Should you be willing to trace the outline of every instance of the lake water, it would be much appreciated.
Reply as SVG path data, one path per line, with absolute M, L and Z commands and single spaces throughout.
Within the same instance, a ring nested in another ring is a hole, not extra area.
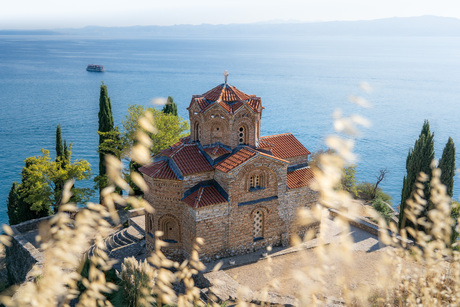
M 324 147 L 324 137 L 332 133 L 332 112 L 340 107 L 345 115 L 358 113 L 372 120 L 372 127 L 364 130 L 362 136 L 356 141 L 355 152 L 359 154 L 357 174 L 359 180 L 374 181 L 379 169 L 386 168 L 390 171 L 381 187 L 392 196 L 395 205 L 399 203 L 407 153 L 419 135 L 424 119 L 428 119 L 435 134 L 436 157 L 440 158 L 444 146 L 450 136 L 460 145 L 460 40 L 448 37 L 321 37 L 274 39 L 178 39 L 124 40 L 95 39 L 49 36 L 0 36 L 0 164 L 2 172 L 0 179 L 0 223 L 7 223 L 6 200 L 12 181 L 19 181 L 24 158 L 40 154 L 40 148 L 48 149 L 54 154 L 56 125 L 61 124 L 63 138 L 73 143 L 73 159 L 88 159 L 96 173 L 98 160 L 97 151 L 98 142 L 97 129 L 99 88 L 102 80 L 107 84 L 116 124 L 120 125 L 130 104 L 149 105 L 152 98 L 172 96 L 178 105 L 180 116 L 187 117 L 186 109 L 193 94 L 201 94 L 223 82 L 222 71 L 229 70 L 229 83 L 248 94 L 255 94 L 261 98 L 264 107 L 261 131 L 263 135 L 291 132 L 312 152 Z M 367 96 L 374 106 L 369 109 L 361 109 L 348 102 L 349 94 L 362 95 L 358 85 L 362 81 L 366 81 L 375 89 Z M 106 73 L 89 73 L 84 70 L 89 63 L 105 65 Z M 454 195 L 458 199 L 460 187 L 457 179 Z M 460 165 L 459 153 L 456 164 Z

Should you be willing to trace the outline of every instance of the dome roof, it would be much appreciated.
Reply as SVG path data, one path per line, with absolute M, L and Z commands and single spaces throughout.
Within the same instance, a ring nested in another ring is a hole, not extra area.
M 217 103 L 225 110 L 232 115 L 234 113 L 245 104 L 251 109 L 255 112 L 259 113 L 263 109 L 260 97 L 256 97 L 255 95 L 249 95 L 237 89 L 236 87 L 226 83 L 217 86 L 212 89 L 201 95 L 193 95 L 190 105 L 188 109 L 196 102 L 201 112 L 203 112 L 213 105 Z

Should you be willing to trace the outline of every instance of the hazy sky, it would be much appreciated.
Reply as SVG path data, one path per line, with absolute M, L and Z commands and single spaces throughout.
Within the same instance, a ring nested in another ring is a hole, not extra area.
M 89 25 L 114 26 L 148 25 L 200 24 L 205 23 L 214 24 L 245 23 L 271 21 L 315 21 L 375 19 L 396 16 L 401 17 L 431 15 L 460 18 L 460 0 L 226 0 L 85 0 L 3 0 L 0 9 L 0 29 L 22 29 L 68 27 L 81 27 Z

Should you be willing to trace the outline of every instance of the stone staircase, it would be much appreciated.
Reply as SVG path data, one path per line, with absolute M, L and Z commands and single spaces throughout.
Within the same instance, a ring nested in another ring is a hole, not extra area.
M 112 234 L 105 239 L 106 251 L 108 256 L 111 257 L 116 254 L 119 250 L 139 242 L 144 239 L 144 234 L 135 227 L 131 226 L 120 230 Z M 91 257 L 94 253 L 97 248 L 94 244 L 88 251 L 88 256 Z

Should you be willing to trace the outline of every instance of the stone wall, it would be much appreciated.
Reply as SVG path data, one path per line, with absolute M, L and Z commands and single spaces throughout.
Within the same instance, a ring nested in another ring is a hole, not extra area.
M 261 202 L 256 204 L 240 206 L 232 205 L 229 220 L 229 232 L 228 255 L 244 254 L 269 245 L 279 245 L 281 242 L 281 235 L 283 227 L 283 221 L 279 218 L 278 209 L 279 204 L 277 200 L 271 200 L 273 201 Z M 261 211 L 263 215 L 262 236 L 255 238 L 253 234 L 254 226 L 254 218 L 256 211 Z
M 6 264 L 8 280 L 9 284 L 19 284 L 29 279 L 28 274 L 34 265 L 42 265 L 43 261 L 43 255 L 32 243 L 27 240 L 23 233 L 30 232 L 38 228 L 38 224 L 46 220 L 48 220 L 52 217 L 46 217 L 38 219 L 27 221 L 20 224 L 11 226 L 13 232 L 13 236 L 11 241 L 12 245 L 10 247 L 6 247 Z
M 38 229 L 38 226 L 41 222 L 50 220 L 53 216 L 46 216 L 48 217 L 44 217 L 26 221 L 19 224 L 14 225 L 10 226 L 15 228 L 18 232 L 19 233 L 24 233 L 33 230 Z
M 184 192 L 201 182 L 204 181 L 212 180 L 214 177 L 214 171 L 208 171 L 210 172 L 205 172 L 193 174 L 184 177 L 183 183 L 183 187 L 182 196 L 179 198 L 182 199 L 184 195 Z
M 215 260 L 227 255 L 226 248 L 230 238 L 229 233 L 229 228 L 228 209 L 228 205 L 212 206 L 216 208 L 212 211 L 219 210 L 215 217 L 198 220 L 196 224 L 196 231 L 197 237 L 200 237 L 204 239 L 204 244 L 200 251 L 200 258 L 205 261 Z
M 260 125 L 261 113 L 256 113 L 248 107 L 244 106 L 234 115 L 226 112 L 216 103 L 203 113 L 200 113 L 198 108 L 194 104 L 189 111 L 190 127 L 191 131 L 192 141 L 195 141 L 195 137 L 198 131 L 199 136 L 198 138 L 202 146 L 219 142 L 232 148 L 238 146 L 239 142 L 239 127 L 245 127 L 245 144 L 254 146 L 260 135 Z M 197 123 L 199 128 L 196 132 Z
M 270 197 L 277 197 L 286 191 L 286 174 L 287 165 L 280 161 L 262 156 L 258 156 L 249 163 L 227 174 L 229 201 L 233 204 L 243 203 L 247 202 Z M 263 182 L 263 188 L 258 190 L 250 190 L 250 176 L 254 175 L 259 174 L 264 177 Z
M 307 164 L 308 162 L 308 155 L 301 155 L 303 156 L 299 156 L 288 158 L 283 159 L 286 160 L 290 162 L 290 166 L 294 166 L 298 164 Z
M 289 233 L 294 233 L 305 232 L 301 228 L 296 222 L 297 218 L 297 211 L 301 208 L 306 207 L 310 207 L 318 201 L 319 196 L 317 192 L 312 190 L 307 186 L 294 189 L 290 189 L 286 192 L 284 200 L 280 205 L 280 218 L 285 222 L 287 226 L 284 230 L 284 232 Z

